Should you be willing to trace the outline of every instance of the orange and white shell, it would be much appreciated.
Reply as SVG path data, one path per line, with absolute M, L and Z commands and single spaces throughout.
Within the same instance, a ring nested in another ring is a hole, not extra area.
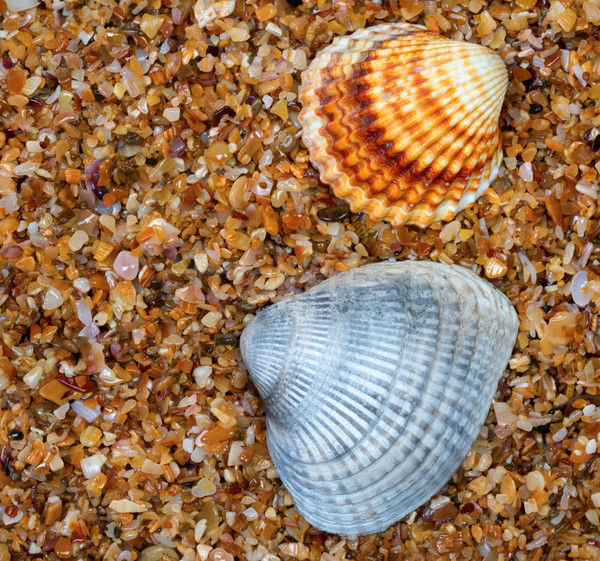
M 320 172 L 321 180 L 331 186 L 336 196 L 345 199 L 353 212 L 365 212 L 372 221 L 385 220 L 394 224 L 414 224 L 423 228 L 439 220 L 450 220 L 460 211 L 472 205 L 498 176 L 502 155 L 499 126 L 499 116 L 508 82 L 506 68 L 501 58 L 487 47 L 460 41 L 450 40 L 419 27 L 403 23 L 387 23 L 360 30 L 349 36 L 337 38 L 317 55 L 303 75 L 300 99 L 303 105 L 300 119 L 303 129 L 303 138 L 313 163 Z

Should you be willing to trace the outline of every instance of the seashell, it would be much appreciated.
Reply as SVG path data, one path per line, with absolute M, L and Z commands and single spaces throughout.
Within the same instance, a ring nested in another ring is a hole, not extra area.
M 502 157 L 499 127 L 499 116 L 508 82 L 506 68 L 501 58 L 487 47 L 460 41 L 450 40 L 414 25 L 402 23 L 386 23 L 357 31 L 351 35 L 337 38 L 317 55 L 303 75 L 300 99 L 303 105 L 299 118 L 303 128 L 303 137 L 313 163 L 320 172 L 321 180 L 331 186 L 335 194 L 348 202 L 353 212 L 366 212 L 372 221 L 385 220 L 394 224 L 413 224 L 423 227 L 440 220 L 451 220 L 456 213 L 470 206 L 481 196 L 498 175 Z
M 287 298 L 257 314 L 241 334 L 241 353 L 253 381 L 266 404 L 268 445 L 277 471 L 305 519 L 319 529 L 343 535 L 357 535 L 381 531 L 435 495 L 458 469 L 480 430 L 513 347 L 519 323 L 507 297 L 465 268 L 428 262 L 375 263 L 337 275 L 298 296 Z

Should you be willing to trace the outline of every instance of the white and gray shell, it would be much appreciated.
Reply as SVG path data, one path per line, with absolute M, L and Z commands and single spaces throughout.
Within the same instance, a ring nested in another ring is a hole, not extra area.
M 337 275 L 298 296 L 287 298 L 259 313 L 244 330 L 241 339 L 242 357 L 266 405 L 268 446 L 279 475 L 293 497 L 298 510 L 315 528 L 343 535 L 358 535 L 381 531 L 438 493 L 460 466 L 483 424 L 498 382 L 511 355 L 518 328 L 517 316 L 506 296 L 465 268 L 430 262 L 375 263 Z

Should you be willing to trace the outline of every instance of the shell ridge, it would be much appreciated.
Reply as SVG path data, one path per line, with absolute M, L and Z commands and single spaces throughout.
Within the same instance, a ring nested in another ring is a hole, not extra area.
M 421 489 L 422 483 L 421 481 L 421 485 L 416 485 L 416 480 L 413 485 L 412 481 L 411 483 L 412 484 L 404 486 L 408 489 L 417 490 Z M 458 467 L 462 462 L 464 458 L 459 458 L 461 459 L 456 462 L 456 467 L 453 468 L 455 469 L 449 470 L 451 475 Z M 444 479 L 444 483 L 440 484 L 438 488 L 442 488 L 445 484 L 446 481 L 448 480 L 449 476 Z M 435 449 L 430 452 L 433 455 L 435 455 Z M 413 508 L 409 508 L 411 509 L 406 510 L 405 514 L 409 512 Z M 443 464 L 443 462 L 439 462 L 438 466 L 444 465 Z M 416 500 L 416 497 L 412 497 L 412 498 Z M 431 479 L 436 479 L 436 476 Z M 419 502 L 421 502 L 421 499 L 419 499 Z M 420 428 L 423 430 L 423 427 Z M 410 470 L 409 473 L 411 473 Z M 355 498 L 357 498 L 356 495 Z
M 411 417 L 407 419 L 406 425 L 411 432 L 414 427 L 418 428 L 418 432 L 409 434 L 414 437 L 409 446 L 403 447 L 398 453 L 403 457 L 402 469 L 409 474 L 413 472 L 408 463 L 411 459 L 414 452 L 418 451 L 422 455 L 416 458 L 415 464 L 419 464 L 423 460 L 422 456 L 426 454 L 433 454 L 434 450 L 430 448 L 423 449 L 422 443 L 430 440 L 428 432 L 433 430 L 432 422 L 440 422 L 442 428 L 437 427 L 442 432 L 447 419 L 437 419 L 437 406 L 442 403 L 445 395 L 440 386 L 440 391 L 432 392 L 432 387 L 441 381 L 437 376 L 429 376 L 426 384 L 422 389 L 423 394 L 435 399 L 431 403 L 427 412 L 432 419 L 428 422 L 424 422 L 416 415 L 418 408 L 413 409 Z M 454 323 L 444 322 L 453 327 L 452 331 L 446 334 L 446 339 L 436 339 L 436 352 L 431 353 L 437 358 L 430 366 L 430 372 L 435 372 L 440 355 L 437 351 L 450 343 L 458 328 Z M 449 309 L 448 293 L 441 294 L 435 278 L 424 279 L 431 291 L 437 293 L 438 298 L 444 296 L 445 307 L 438 307 L 438 322 L 445 318 L 445 312 Z M 380 481 L 384 482 L 397 476 L 393 472 L 397 470 L 397 466 L 390 464 L 387 471 L 380 475 Z M 402 443 L 399 438 L 392 446 L 397 449 Z M 432 351 L 428 344 L 423 348 Z M 450 353 L 450 357 L 453 363 L 454 354 Z M 420 441 L 421 446 L 414 446 Z M 457 314 L 459 317 L 461 311 L 457 310 Z M 360 497 L 355 495 L 355 500 Z
M 427 195 L 432 199 L 427 198 L 412 209 L 413 215 L 421 224 L 429 218 L 430 222 L 445 218 L 445 212 L 449 209 L 456 208 L 461 211 L 461 201 L 466 200 L 465 196 L 472 190 L 472 185 L 476 184 L 480 182 L 487 188 L 494 171 L 493 166 L 489 161 L 484 153 L 480 157 L 479 161 L 475 168 L 474 172 L 467 178 L 466 183 L 464 179 L 460 177 L 455 179 L 445 193 L 431 193 Z M 497 177 L 499 170 L 499 165 L 497 169 L 493 178 Z M 499 142 L 499 136 L 495 139 L 494 146 Z M 484 164 L 481 170 L 482 163 Z
M 407 342 L 403 346 L 403 351 L 395 369 L 394 375 L 394 379 L 389 387 L 394 387 L 398 377 L 410 378 L 402 370 L 404 354 L 408 347 L 408 340 L 410 340 L 410 328 L 406 331 L 409 335 Z M 425 389 L 423 386 L 419 386 L 419 391 L 415 391 L 415 395 L 405 395 L 406 402 L 410 404 L 408 408 L 411 414 L 413 414 L 417 404 L 418 394 Z M 364 435 L 362 443 L 368 442 L 372 446 L 377 439 L 377 431 L 378 425 L 382 424 L 380 419 L 380 422 L 372 426 L 368 434 Z M 424 372 L 430 363 L 426 361 L 414 366 L 412 370 L 417 371 L 417 366 L 421 366 Z M 393 397 L 392 393 L 388 392 L 387 400 L 382 405 L 384 408 Z M 411 283 L 410 288 L 407 292 L 413 291 L 416 287 Z M 423 320 L 423 316 L 421 313 L 418 319 L 413 318 L 413 321 Z M 426 376 L 417 377 L 413 375 L 413 378 L 424 380 Z M 339 462 L 345 458 L 338 456 L 336 459 Z M 350 450 L 346 453 L 351 456 L 353 450 Z M 429 358 L 426 353 L 422 353 L 427 359 Z M 435 329 L 431 329 L 431 333 L 435 334 Z M 411 320 L 407 320 L 407 324 L 411 324 Z M 407 423 L 411 420 L 407 417 L 406 421 Z M 421 281 L 423 275 L 419 275 Z M 424 350 L 429 349 L 425 345 Z M 338 468 L 342 471 L 342 468 Z
M 424 227 L 434 220 L 451 218 L 457 211 L 459 204 L 468 205 L 482 194 L 496 176 L 496 163 L 502 155 L 495 152 L 495 143 L 487 143 L 487 131 L 495 131 L 508 81 L 508 75 L 502 59 L 489 48 L 475 44 L 449 40 L 428 31 L 383 23 L 334 41 L 320 52 L 304 74 L 300 97 L 303 107 L 299 118 L 303 126 L 303 140 L 322 181 L 330 185 L 337 196 L 346 199 L 354 212 L 367 212 L 371 220 L 385 219 L 395 224 L 410 222 Z M 421 203 L 417 213 L 410 210 Z
M 352 165 L 345 158 L 342 164 L 350 171 L 357 170 L 358 165 L 369 171 L 373 178 L 380 174 L 385 178 L 385 168 L 392 170 L 393 175 L 397 180 L 401 179 L 403 184 L 409 185 L 422 174 L 424 182 L 430 182 L 445 169 L 438 166 L 438 172 L 432 165 L 437 160 L 446 162 L 446 166 L 452 162 L 451 155 L 456 155 L 461 151 L 450 138 L 442 136 L 437 133 L 432 133 L 421 139 L 420 149 L 411 151 L 403 150 L 402 145 L 394 143 L 385 153 L 378 148 L 379 153 L 373 152 L 372 157 L 363 162 Z M 458 138 L 467 137 L 480 137 L 485 133 L 480 129 L 472 130 L 467 121 L 456 129 L 455 133 Z M 383 146 L 392 141 L 385 139 L 391 137 L 393 131 L 383 129 L 378 145 Z M 429 155 L 419 160 L 418 155 L 426 151 Z M 355 145 L 360 144 L 360 138 L 356 138 Z M 384 178 L 382 182 L 382 190 L 386 187 Z M 416 165 L 408 164 L 415 161 Z M 434 172 L 427 173 L 427 169 Z M 353 141 L 350 137 L 347 142 Z M 460 157 L 460 161 L 465 159 Z
M 446 151 L 439 156 L 439 160 L 447 164 L 445 168 L 439 169 L 435 175 L 432 173 L 427 173 L 427 168 L 420 170 L 424 179 L 421 181 L 417 181 L 418 175 L 406 182 L 412 187 L 408 187 L 402 198 L 408 201 L 413 200 L 418 196 L 424 196 L 424 191 L 428 188 L 434 189 L 436 185 L 443 184 L 459 179 L 459 175 L 466 166 L 469 170 L 477 167 L 472 164 L 472 158 L 475 151 L 465 159 L 459 158 L 451 145 Z M 487 134 L 489 129 L 494 127 L 480 129 L 471 137 L 480 140 Z M 479 143 L 479 154 L 485 155 L 488 142 L 483 145 Z M 457 169 L 452 169 L 452 166 L 462 166 Z M 472 131 L 464 131 L 465 136 Z
M 418 196 L 418 195 L 419 194 L 415 195 L 415 191 L 417 193 L 424 190 L 428 187 L 427 186 L 423 186 L 419 191 L 414 185 L 411 191 L 412 194 L 413 192 L 413 197 Z M 336 194 L 343 196 L 346 194 L 344 190 L 344 189 L 337 188 L 339 192 L 336 192 Z M 404 211 L 407 212 L 407 210 Z M 493 124 L 492 127 L 493 129 Z M 490 128 L 489 126 L 488 129 Z M 348 188 L 347 186 L 346 189 Z
M 417 435 L 417 438 L 420 438 L 421 436 L 426 434 L 425 431 L 427 427 L 425 427 L 421 426 L 420 428 L 423 433 L 424 434 L 421 434 Z M 389 471 L 394 472 L 394 466 L 391 466 L 391 470 Z M 410 473 L 410 470 L 407 471 Z M 357 497 L 355 496 L 355 498 L 359 498 Z M 393 475 L 393 473 L 392 473 L 392 477 Z
M 397 201 L 393 209 L 389 212 L 389 216 L 393 218 L 411 224 L 415 224 L 424 227 L 428 223 L 433 222 L 432 216 L 445 209 L 440 208 L 431 208 L 431 203 L 424 201 L 416 204 L 412 201 L 424 196 L 429 190 L 440 189 L 447 188 L 447 197 L 454 197 L 457 190 L 461 193 L 464 189 L 459 187 L 460 181 L 459 177 L 447 187 L 445 182 L 438 182 L 427 186 L 422 183 L 415 183 L 405 195 Z M 378 215 L 385 212 L 385 205 L 383 201 L 374 198 L 369 200 L 367 207 L 369 210 L 373 209 L 373 215 Z
M 412 402 L 411 407 L 414 407 L 416 403 L 415 399 L 414 401 L 413 399 Z M 396 374 L 395 372 L 396 376 L 398 372 L 398 368 L 396 366 Z M 331 460 L 326 460 L 328 461 L 323 463 L 326 463 L 330 461 Z M 337 458 L 338 460 L 341 458 Z
M 494 140 L 490 139 L 486 143 L 478 152 L 470 155 L 463 165 L 469 173 L 463 174 L 462 169 L 452 179 L 448 188 L 444 190 L 440 190 L 432 188 L 422 195 L 422 201 L 412 209 L 416 216 L 421 213 L 433 212 L 441 210 L 441 205 L 450 199 L 453 203 L 458 203 L 467 190 L 470 183 L 475 182 L 481 175 L 481 171 L 488 159 L 488 154 L 487 145 L 495 146 Z
M 316 304 L 324 304 L 328 299 L 320 297 L 320 293 L 327 294 L 325 289 L 330 288 L 336 289 L 336 277 L 332 277 L 315 288 L 311 294 L 305 293 L 294 298 L 296 302 L 303 300 L 312 305 Z M 308 397 L 304 399 L 300 407 L 295 408 L 294 415 L 296 417 L 303 416 L 308 409 L 312 406 L 319 393 L 318 391 L 314 391 L 312 397 Z M 326 371 L 330 366 L 334 356 L 330 353 L 324 353 L 325 360 L 317 353 L 315 359 L 321 358 L 317 363 L 321 371 Z M 324 332 L 330 333 L 323 348 L 327 349 L 327 344 L 338 339 L 339 339 L 340 324 L 334 324 L 335 329 L 332 330 L 328 323 L 328 327 Z M 288 372 L 290 370 L 298 371 L 294 368 L 286 367 L 286 374 L 280 378 L 280 386 L 282 386 L 287 376 L 294 375 Z M 311 324 L 316 340 L 319 340 L 318 328 L 315 324 Z M 304 336 L 301 346 L 305 346 L 312 338 Z M 282 395 L 277 394 L 268 397 L 272 400 L 274 396 L 278 402 L 282 399 Z M 321 388 L 326 381 L 322 376 L 319 381 L 319 388 Z M 327 317 L 329 312 L 323 314 Z M 332 303 L 329 298 L 329 305 Z M 306 325 L 306 317 L 304 323 Z
M 374 366 L 366 363 L 359 364 L 355 362 L 352 367 L 356 369 L 354 379 L 363 383 L 362 388 L 364 389 L 366 384 L 365 382 L 369 373 L 369 366 Z M 329 389 L 327 393 L 321 391 L 315 392 L 316 396 L 321 396 L 321 402 L 329 398 L 331 394 L 342 396 L 344 395 L 339 392 L 339 388 L 330 379 L 329 384 Z M 379 371 L 384 371 L 387 365 L 388 370 L 393 370 L 393 365 L 386 361 L 383 361 L 377 356 Z M 303 418 L 306 414 L 307 408 L 303 406 L 299 410 L 295 412 L 295 420 L 292 422 L 297 422 L 297 418 Z M 356 340 L 351 342 L 350 345 L 358 345 L 364 336 L 364 332 L 356 331 Z M 374 397 L 369 399 L 372 405 L 376 405 L 379 403 Z M 344 379 L 347 381 L 348 377 L 345 370 Z M 375 383 L 371 387 L 376 388 Z M 296 456 L 294 460 L 300 460 Z M 369 411 L 366 407 L 364 410 Z M 396 341 L 399 338 L 395 337 Z M 319 400 L 319 397 L 314 398 Z
M 332 277 L 296 299 L 285 299 L 256 317 L 258 328 L 249 327 L 241 353 L 246 362 L 245 347 L 255 337 L 265 350 L 278 331 L 263 331 L 264 326 L 277 330 L 279 325 L 270 317 L 298 316 L 284 324 L 307 330 L 329 329 L 328 324 L 313 318 L 308 326 L 296 319 L 331 314 L 339 319 L 331 323 L 340 327 L 352 316 L 352 329 L 341 328 L 330 348 L 350 349 L 339 353 L 343 360 L 330 362 L 333 369 L 347 364 L 349 368 L 323 374 L 318 358 L 322 347 L 308 360 L 302 384 L 306 385 L 312 368 L 317 379 L 316 394 L 328 394 L 294 424 L 281 424 L 266 401 L 268 443 L 274 463 L 299 512 L 318 528 L 341 534 L 368 533 L 381 530 L 423 502 L 442 487 L 457 469 L 481 427 L 471 420 L 483 420 L 509 357 L 518 329 L 518 319 L 507 297 L 466 268 L 432 263 L 375 263 Z M 304 334 L 297 334 L 292 343 L 298 358 L 289 362 L 290 375 L 285 384 L 293 384 L 303 357 Z M 385 370 L 390 361 L 383 350 L 394 340 L 393 332 L 402 339 L 392 382 Z M 376 420 L 363 435 L 355 432 L 365 421 L 346 404 L 359 400 Z M 367 396 L 385 394 L 386 402 L 364 398 L 358 393 L 363 386 Z M 366 352 L 361 360 L 358 353 L 361 324 L 365 326 L 362 340 Z M 313 299 L 331 303 L 310 309 Z M 362 374 L 362 364 L 373 366 L 370 375 Z M 387 321 L 389 336 L 377 336 Z M 406 320 L 400 320 L 399 309 L 406 309 Z M 368 385 L 381 383 L 379 393 Z M 252 379 L 262 374 L 251 370 Z M 369 364 L 369 355 L 378 358 Z M 344 379 L 350 386 L 344 392 Z
M 404 116 L 406 112 L 403 108 L 407 103 L 415 107 L 410 111 L 414 115 L 413 121 L 407 120 L 405 115 L 402 122 L 397 122 L 397 127 L 390 131 L 387 127 L 394 122 L 396 111 L 390 113 L 386 119 L 381 120 L 382 127 L 386 129 L 387 136 L 391 136 L 401 124 L 409 125 L 413 122 L 417 122 L 426 117 L 438 107 L 445 107 L 449 100 L 443 99 L 436 101 L 436 104 L 429 104 L 429 106 L 422 107 L 424 101 L 404 92 L 403 90 L 398 90 L 396 84 L 387 84 L 382 91 L 385 92 L 392 91 L 395 93 L 394 102 Z M 341 80 L 335 84 L 337 92 L 345 94 L 341 99 L 342 101 L 346 97 L 351 98 L 356 92 L 356 83 L 349 79 L 345 80 Z M 339 110 L 339 103 L 340 99 L 334 99 L 330 93 L 331 101 L 318 107 L 324 119 L 328 117 L 327 109 L 333 109 L 333 115 Z M 490 107 L 492 108 L 496 105 L 493 100 L 489 99 L 478 105 L 476 112 L 470 118 L 470 122 L 476 122 L 480 117 L 479 113 L 484 115 L 486 110 Z M 353 117 L 347 113 L 343 113 L 341 119 L 348 127 L 352 124 L 346 122 Z M 346 82 L 349 82 L 350 88 L 346 91 L 340 87 Z M 317 105 L 317 100 L 307 101 L 307 106 Z M 406 137 L 411 137 L 411 134 L 407 133 Z M 375 101 L 375 107 L 377 107 L 377 103 L 382 103 Z M 437 123 L 432 123 L 432 127 Z
M 282 401 L 283 396 L 281 392 L 285 386 L 285 381 L 294 376 L 297 371 L 302 369 L 293 364 L 288 361 L 283 369 L 278 387 L 280 391 L 269 396 L 265 401 L 272 400 Z M 314 356 L 315 362 L 319 367 L 318 372 L 325 372 L 328 367 L 330 367 L 334 356 L 330 353 L 320 353 L 316 352 Z M 314 400 L 314 392 L 304 394 L 301 406 L 295 408 L 294 415 L 297 415 L 311 406 L 312 401 Z M 308 336 L 308 340 L 314 335 L 318 341 L 318 324 L 309 321 L 304 317 L 302 323 L 302 327 L 310 326 L 314 332 Z M 340 326 L 326 320 L 327 330 L 332 332 L 332 340 L 336 339 Z M 297 332 L 300 331 L 296 327 L 292 342 L 292 347 L 296 344 L 299 349 L 303 347 L 307 337 L 300 341 Z M 313 387 L 316 382 L 319 387 L 326 382 L 322 374 L 318 380 L 312 380 Z M 318 300 L 314 303 L 313 294 L 309 294 L 307 298 L 311 298 L 311 304 L 325 304 L 325 299 Z M 295 297 L 299 302 L 305 294 Z M 323 317 L 329 317 L 326 312 Z M 296 325 L 300 326 L 300 320 Z M 328 349 L 325 345 L 324 350 Z
M 462 210 L 466 208 L 472 207 L 479 196 L 483 195 L 485 191 L 498 176 L 499 174 L 502 158 L 502 149 L 500 136 L 498 134 L 497 143 L 498 147 L 491 161 L 488 162 L 486 166 L 482 171 L 481 177 L 479 183 L 472 183 L 464 192 L 457 206 L 458 211 Z

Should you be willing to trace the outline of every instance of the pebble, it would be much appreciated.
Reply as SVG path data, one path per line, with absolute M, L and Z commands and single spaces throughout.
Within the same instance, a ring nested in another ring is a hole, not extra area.
M 553 436 L 554 443 L 555 442 L 559 442 L 561 441 L 566 437 L 568 432 L 567 429 L 563 427 L 564 428 L 559 429 Z
M 117 256 L 113 264 L 113 270 L 122 278 L 126 280 L 133 280 L 137 277 L 139 270 L 139 259 L 135 257 L 128 251 L 121 251 Z
M 317 212 L 317 217 L 322 220 L 326 222 L 337 222 L 342 220 L 350 214 L 350 207 L 346 204 L 339 205 L 322 209 Z
M 506 264 L 500 260 L 496 258 L 491 258 L 487 260 L 485 267 L 485 273 L 486 277 L 492 279 L 501 278 L 507 273 L 508 269 Z
M 67 537 L 62 537 L 55 543 L 54 550 L 58 558 L 63 559 L 67 559 L 71 557 L 73 553 L 71 541 Z
M 64 299 L 60 291 L 54 287 L 50 287 L 46 293 L 43 304 L 43 308 L 48 311 L 57 309 L 64 303 Z
M 591 300 L 591 295 L 585 291 L 585 287 L 588 281 L 587 273 L 584 271 L 578 271 L 573 277 L 571 283 L 572 299 L 575 304 L 580 307 L 584 307 L 588 305 Z
M 71 251 L 78 251 L 88 242 L 89 238 L 88 234 L 82 230 L 78 230 L 70 237 L 68 244 Z
M 256 16 L 259 21 L 263 22 L 273 18 L 277 14 L 277 10 L 272 3 L 269 3 L 256 10 Z
M 520 166 L 519 171 L 519 175 L 524 181 L 528 182 L 532 182 L 534 178 L 533 174 L 532 165 L 531 163 L 527 162 L 525 162 Z
M 534 492 L 534 491 L 543 489 L 545 485 L 545 481 L 543 476 L 541 472 L 535 470 L 528 473 L 525 477 L 525 481 L 527 488 L 530 492 Z
M 468 488 L 475 493 L 480 496 L 484 496 L 492 490 L 493 486 L 488 477 L 482 475 L 478 477 L 473 480 L 468 484 Z
M 496 417 L 498 424 L 505 425 L 510 425 L 517 420 L 516 416 L 512 411 L 509 405 L 505 403 L 501 402 L 496 402 L 494 405 L 494 409 Z
M 161 545 L 156 545 L 145 548 L 138 557 L 138 561 L 162 561 L 165 555 L 174 559 L 175 560 L 179 560 L 180 556 L 173 548 L 167 546 Z
M 163 112 L 163 116 L 170 122 L 175 122 L 179 120 L 180 116 L 180 108 L 178 107 L 167 107 Z
M 35 366 L 23 376 L 23 382 L 30 388 L 37 388 L 42 377 L 44 372 L 41 366 Z

